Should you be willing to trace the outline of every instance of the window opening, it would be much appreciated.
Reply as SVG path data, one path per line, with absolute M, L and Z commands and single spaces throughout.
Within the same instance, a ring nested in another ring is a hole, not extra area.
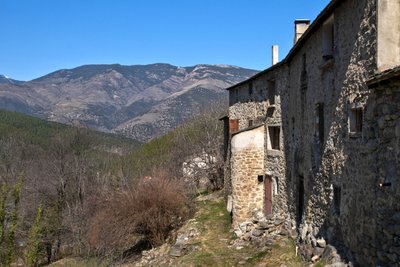
M 322 43 L 323 53 L 322 55 L 325 60 L 331 59 L 333 57 L 334 41 L 334 17 L 332 16 L 323 24 L 322 31 Z
M 268 97 L 269 103 L 270 105 L 274 105 L 275 103 L 276 87 L 275 80 L 274 82 L 273 80 L 268 82 L 268 89 L 267 87 L 268 93 Z
M 316 113 L 316 129 L 317 133 L 320 143 L 323 143 L 324 139 L 324 105 L 323 103 L 319 103 L 317 104 Z
M 333 187 L 334 191 L 334 210 L 336 214 L 340 215 L 341 196 L 341 187 L 339 186 L 335 186 Z
M 360 133 L 362 132 L 363 122 L 363 109 L 361 108 L 355 108 L 350 110 L 350 132 L 355 133 Z
M 280 150 L 280 127 L 278 126 L 269 126 L 268 128 L 270 144 L 271 145 L 271 149 L 278 150 Z

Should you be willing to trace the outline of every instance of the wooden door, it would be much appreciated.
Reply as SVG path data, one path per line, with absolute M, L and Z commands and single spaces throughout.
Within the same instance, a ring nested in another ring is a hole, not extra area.
M 266 175 L 264 181 L 264 191 L 265 189 L 264 196 L 264 211 L 265 215 L 269 215 L 272 214 L 272 178 L 270 175 Z

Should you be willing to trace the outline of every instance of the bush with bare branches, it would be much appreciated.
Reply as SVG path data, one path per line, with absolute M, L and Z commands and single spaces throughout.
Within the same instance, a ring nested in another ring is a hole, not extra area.
M 135 245 L 147 243 L 153 246 L 162 244 L 168 236 L 169 232 L 177 226 L 190 215 L 191 210 L 190 197 L 187 193 L 186 186 L 179 179 L 171 179 L 161 176 L 147 179 L 141 182 L 133 189 L 116 192 L 97 200 L 96 211 L 93 217 L 90 229 L 88 233 L 88 240 L 91 247 L 96 253 L 105 255 L 126 253 L 135 249 Z

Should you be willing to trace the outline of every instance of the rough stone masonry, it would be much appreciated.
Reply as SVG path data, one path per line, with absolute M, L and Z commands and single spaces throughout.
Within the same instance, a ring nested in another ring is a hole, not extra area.
M 229 88 L 230 105 L 227 120 L 230 151 L 227 158 L 227 170 L 233 202 L 233 227 L 238 228 L 241 223 L 251 220 L 251 215 L 256 209 L 285 219 L 286 224 L 298 231 L 297 243 L 301 253 L 306 260 L 316 259 L 319 239 L 337 248 L 339 259 L 363 266 L 399 266 L 400 258 L 400 99 L 400 0 L 332 0 L 311 25 L 307 20 L 295 21 L 296 29 L 302 29 L 302 33 L 296 32 L 295 44 L 285 59 L 245 81 Z

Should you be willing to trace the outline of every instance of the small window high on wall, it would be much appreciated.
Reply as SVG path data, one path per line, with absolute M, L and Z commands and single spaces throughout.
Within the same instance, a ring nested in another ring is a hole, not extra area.
M 334 17 L 332 14 L 332 16 L 328 18 L 325 22 L 322 27 L 322 55 L 325 60 L 327 60 L 333 58 L 334 42 Z
M 267 89 L 268 93 L 268 97 L 269 105 L 274 105 L 275 103 L 276 87 L 275 81 L 273 80 L 272 80 L 268 82 L 268 87 Z
M 318 103 L 316 106 L 316 119 L 315 117 L 316 123 L 315 127 L 316 133 L 316 134 L 320 143 L 323 143 L 324 139 L 324 103 Z
M 268 148 L 274 150 L 280 150 L 280 126 L 269 126 L 268 129 Z
M 349 127 L 350 133 L 356 134 L 358 133 L 362 133 L 363 123 L 363 109 L 361 108 L 354 108 L 350 110 L 349 119 Z

